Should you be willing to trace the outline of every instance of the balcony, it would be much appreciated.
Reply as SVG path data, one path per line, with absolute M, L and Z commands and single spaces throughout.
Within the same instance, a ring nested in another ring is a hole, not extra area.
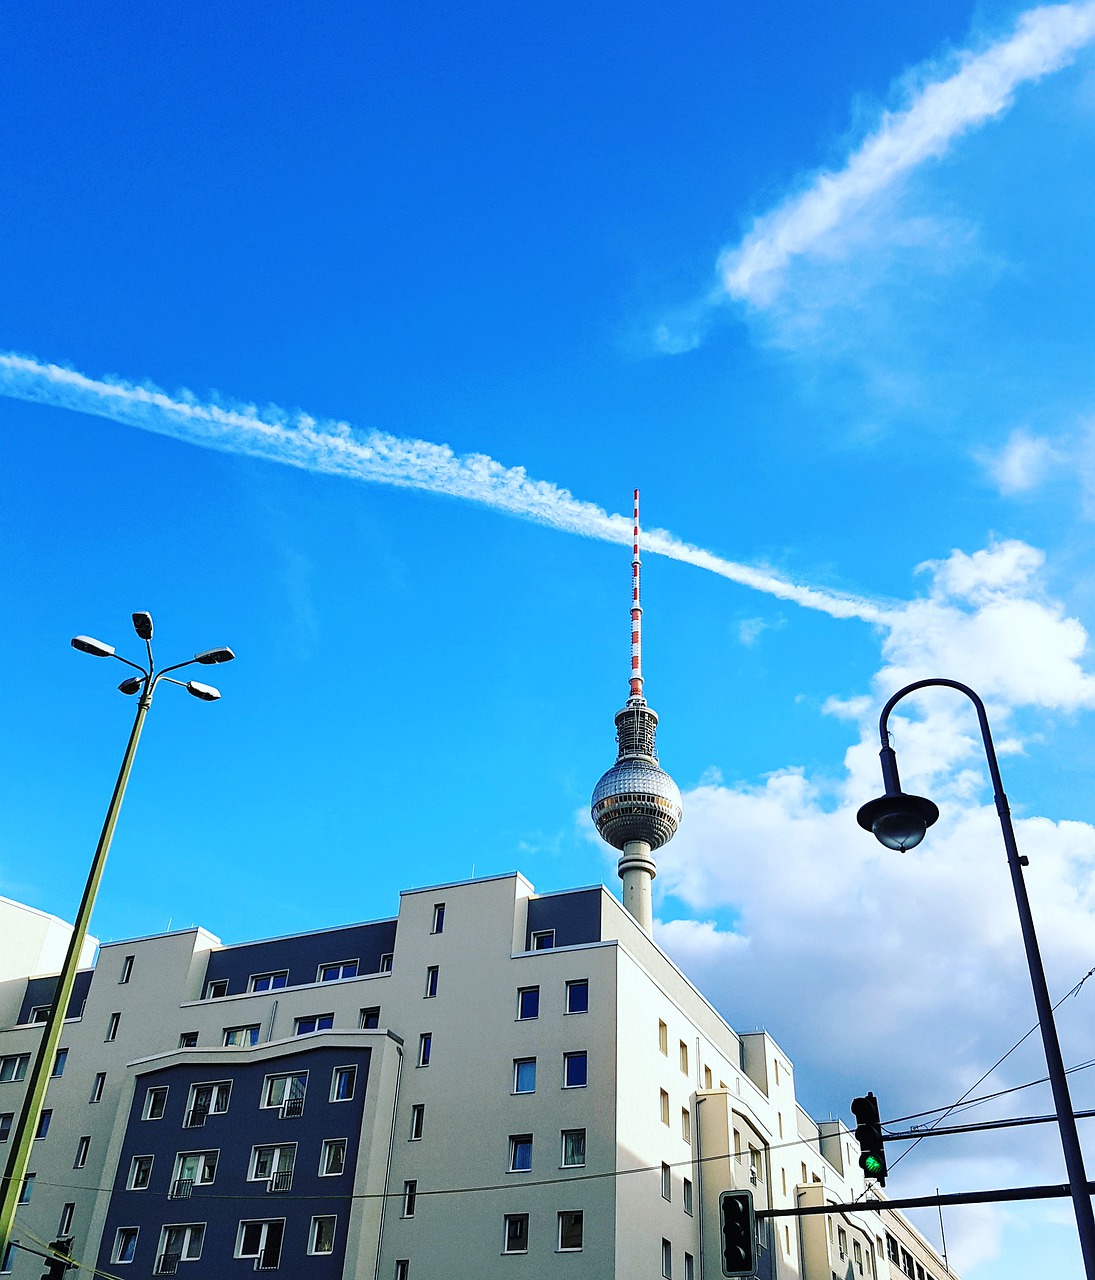
M 165 1253 L 159 1256 L 156 1267 L 155 1274 L 160 1275 L 176 1275 L 181 1256 L 179 1252 L 173 1253 Z
M 176 1199 L 190 1198 L 195 1180 L 188 1178 L 180 1178 L 173 1182 L 170 1189 L 169 1198 Z
M 194 1106 L 187 1115 L 184 1127 L 188 1128 L 201 1127 L 205 1125 L 209 1112 L 208 1106 Z
M 302 1116 L 304 1107 L 304 1096 L 287 1098 L 283 1103 L 280 1110 L 280 1118 L 292 1118 Z
M 268 1184 L 268 1192 L 274 1193 L 283 1192 L 288 1192 L 291 1188 L 293 1172 L 291 1169 L 287 1171 L 274 1172 L 271 1177 Z

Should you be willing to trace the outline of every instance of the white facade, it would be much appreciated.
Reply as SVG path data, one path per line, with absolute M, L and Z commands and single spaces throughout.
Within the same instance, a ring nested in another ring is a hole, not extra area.
M 488 1280 L 506 1277 L 713 1280 L 720 1275 L 717 1205 L 720 1191 L 749 1186 L 758 1209 L 850 1201 L 864 1192 L 854 1140 L 840 1124 L 815 1125 L 796 1104 L 793 1064 L 765 1032 L 738 1037 L 604 887 L 543 896 L 516 874 L 402 893 L 397 920 L 226 948 L 200 928 L 103 946 L 80 1015 L 65 1024 L 65 1069 L 46 1094 L 53 1120 L 34 1152 L 35 1187 L 16 1220 L 27 1242 L 71 1234 L 76 1256 L 115 1274 L 150 1275 L 162 1264 L 166 1224 L 191 1223 L 200 1254 L 177 1264 L 193 1280 L 257 1269 L 258 1257 L 240 1257 L 245 1223 L 276 1204 L 284 1234 L 266 1259 L 290 1276 L 425 1280 L 454 1270 Z M 271 1113 L 259 1111 L 249 1079 L 265 1079 L 290 1055 L 327 1052 L 363 1064 L 364 1094 L 350 1143 L 357 1156 L 341 1180 L 322 1183 L 333 1198 L 321 1214 L 305 1183 L 333 1123 L 325 1076 L 313 1069 L 302 1116 L 280 1122 L 298 1162 L 292 1190 L 278 1199 L 252 1177 L 235 1187 L 230 1162 L 246 1159 Z M 762 1225 L 761 1277 L 942 1280 L 944 1263 L 899 1214 L 889 1212 L 777 1220 Z M 187 1079 L 235 1079 L 227 1113 L 175 1134 L 142 1118 L 150 1081 Z M 33 1052 L 40 1029 L 14 1021 L 30 1007 L 29 973 L 0 982 L 0 1061 Z M 181 1203 L 169 1196 L 168 1166 L 177 1151 L 207 1144 L 219 1154 L 217 1178 Z M 142 1142 L 160 1151 L 148 1189 L 126 1188 L 129 1165 Z M 9 1262 L 17 1280 L 40 1275 L 42 1261 L 16 1250 Z M 17 1112 L 23 1085 L 0 1080 L 0 1116 Z

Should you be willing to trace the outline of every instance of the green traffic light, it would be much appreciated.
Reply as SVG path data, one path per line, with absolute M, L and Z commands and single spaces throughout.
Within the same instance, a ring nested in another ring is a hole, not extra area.
M 876 1176 L 881 1172 L 882 1166 L 881 1160 L 875 1155 L 869 1154 L 865 1156 L 863 1167 L 865 1173 L 869 1176 Z

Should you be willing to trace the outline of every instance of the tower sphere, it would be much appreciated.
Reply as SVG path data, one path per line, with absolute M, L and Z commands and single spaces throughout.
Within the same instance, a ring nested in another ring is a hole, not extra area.
M 676 832 L 683 814 L 680 792 L 672 778 L 653 761 L 632 756 L 620 758 L 599 780 L 592 796 L 592 817 L 602 838 L 613 847 L 622 850 L 631 842 L 642 841 L 653 851 L 668 842 Z

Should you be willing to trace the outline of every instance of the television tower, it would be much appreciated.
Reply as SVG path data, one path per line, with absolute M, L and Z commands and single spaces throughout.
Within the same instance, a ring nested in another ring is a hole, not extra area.
M 623 904 L 645 932 L 652 937 L 652 881 L 657 872 L 652 853 L 674 836 L 683 815 L 679 790 L 671 777 L 659 767 L 654 743 L 658 717 L 643 696 L 641 629 L 639 523 L 639 490 L 634 490 L 634 522 L 631 613 L 632 631 L 630 692 L 626 704 L 615 716 L 618 750 L 615 764 L 598 782 L 591 800 L 591 815 L 603 840 L 622 852 L 617 871 L 623 882 Z

